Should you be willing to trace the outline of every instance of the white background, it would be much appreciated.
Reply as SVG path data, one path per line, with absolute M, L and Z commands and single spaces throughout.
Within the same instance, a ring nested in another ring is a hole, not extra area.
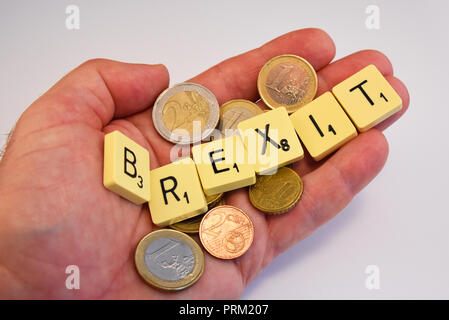
M 390 144 L 390 156 L 382 173 L 338 216 L 311 236 L 277 258 L 248 288 L 243 295 L 243 299 L 357 298 L 449 298 L 449 235 L 448 184 L 449 148 L 447 140 L 449 119 L 448 92 L 448 61 L 449 53 L 447 15 L 449 5 L 448 1 L 281 1 L 74 1 L 2 1 L 0 6 L 0 144 L 4 141 L 5 135 L 25 108 L 67 72 L 89 58 L 102 57 L 130 62 L 164 63 L 170 71 L 172 84 L 183 81 L 226 58 L 256 47 L 285 32 L 304 27 L 320 27 L 327 31 L 337 43 L 337 58 L 362 49 L 370 48 L 382 51 L 390 57 L 397 76 L 405 82 L 411 94 L 411 105 L 407 114 L 385 132 Z M 68 4 L 78 5 L 81 13 L 80 30 L 67 30 L 65 9 Z M 366 7 L 372 4 L 380 7 L 380 30 L 369 30 L 365 27 Z M 365 268 L 373 264 L 380 267 L 380 290 L 367 290 Z

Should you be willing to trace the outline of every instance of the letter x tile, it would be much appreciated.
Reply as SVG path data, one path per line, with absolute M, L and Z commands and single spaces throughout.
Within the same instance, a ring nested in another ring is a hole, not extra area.
M 238 128 L 240 134 L 247 149 L 249 161 L 254 164 L 255 171 L 259 174 L 264 174 L 273 172 L 278 168 L 299 160 L 303 158 L 304 153 L 294 128 L 284 107 L 278 108 L 261 114 L 239 123 Z

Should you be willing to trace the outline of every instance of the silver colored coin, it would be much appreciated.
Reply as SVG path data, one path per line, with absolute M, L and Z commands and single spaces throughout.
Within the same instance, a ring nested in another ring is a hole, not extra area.
M 149 284 L 155 287 L 166 290 L 180 290 L 188 287 L 192 285 L 201 277 L 204 267 L 204 258 L 202 250 L 195 240 L 183 233 L 175 230 L 167 229 L 161 229 L 150 233 L 143 237 L 136 248 L 135 257 L 136 268 L 141 277 Z
M 219 105 L 217 100 L 213 93 L 208 89 L 198 84 L 185 82 L 172 86 L 161 93 L 155 102 L 152 115 L 155 127 L 159 134 L 165 139 L 173 143 L 184 144 L 189 144 L 198 142 L 207 139 L 212 133 L 217 126 L 219 119 Z
M 195 264 L 195 257 L 190 247 L 182 241 L 172 238 L 163 237 L 156 239 L 148 245 L 145 251 L 145 263 L 150 272 L 160 279 L 168 281 L 175 281 L 183 279 L 192 272 Z

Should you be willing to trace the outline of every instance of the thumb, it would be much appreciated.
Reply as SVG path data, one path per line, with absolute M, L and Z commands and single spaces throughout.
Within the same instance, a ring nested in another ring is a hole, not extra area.
M 152 105 L 159 93 L 167 87 L 169 82 L 169 76 L 166 67 L 162 65 L 133 64 L 103 59 L 94 59 L 84 63 L 66 75 L 28 108 L 22 115 L 17 124 L 13 139 L 19 136 L 61 125 L 73 123 L 83 123 L 94 129 L 101 129 L 114 118 L 128 116 L 141 111 Z

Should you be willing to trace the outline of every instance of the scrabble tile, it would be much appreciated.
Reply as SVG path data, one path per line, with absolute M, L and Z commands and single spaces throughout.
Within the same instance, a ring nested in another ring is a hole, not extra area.
M 104 186 L 110 190 L 129 200 L 137 204 L 141 204 L 150 200 L 150 162 L 149 153 L 146 149 L 135 142 L 117 130 L 105 135 L 104 149 Z
M 392 115 L 397 112 L 402 108 L 402 101 L 400 97 L 394 90 L 388 82 L 374 65 L 370 65 L 333 87 L 332 91 L 335 96 L 360 132 L 363 132 L 368 130 Z
M 191 158 L 183 158 L 162 167 L 152 170 L 150 174 L 151 201 L 149 202 L 149 206 L 152 219 L 155 224 L 162 227 L 196 216 L 207 211 L 207 204 L 197 172 L 195 164 Z
M 303 158 L 304 153 L 294 128 L 284 107 L 280 107 L 243 121 L 238 124 L 238 129 L 247 150 L 249 163 L 253 164 L 257 174 L 265 174 L 274 172 L 278 168 Z
M 204 192 L 208 196 L 210 196 L 254 184 L 256 181 L 255 171 L 252 165 L 248 163 L 247 154 L 240 136 L 231 136 L 223 139 L 197 145 L 192 148 L 193 159 L 197 167 L 198 172 Z
M 301 108 L 290 116 L 293 125 L 301 140 L 313 158 L 318 161 L 331 153 L 353 138 L 357 136 L 357 132 L 354 126 L 335 98 L 330 92 L 327 92 Z

